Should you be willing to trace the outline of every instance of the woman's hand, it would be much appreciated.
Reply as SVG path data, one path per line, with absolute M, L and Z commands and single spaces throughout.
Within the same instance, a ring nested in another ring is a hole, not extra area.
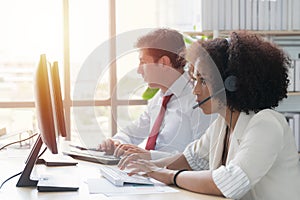
M 152 156 L 148 155 L 148 152 L 145 153 L 135 153 L 122 157 L 123 158 L 119 161 L 118 166 L 121 170 L 124 170 L 129 163 L 135 161 L 140 160 L 138 159 L 150 160 Z
M 147 175 L 152 172 L 156 172 L 161 170 L 164 168 L 160 168 L 154 164 L 150 161 L 149 160 L 137 159 L 139 160 L 132 161 L 126 166 L 126 170 L 127 168 L 130 172 L 129 171 L 128 175 L 141 174 L 147 174 Z
M 149 160 L 138 159 L 138 160 L 133 161 L 129 162 L 126 168 L 129 172 L 128 173 L 129 176 L 136 174 L 143 175 L 153 178 L 168 185 L 173 184 L 173 179 L 175 171 L 159 167 Z
M 149 151 L 132 144 L 121 144 L 115 149 L 114 154 L 114 156 L 119 157 L 124 156 L 128 156 L 132 154 L 137 153 L 143 154 L 143 157 L 140 157 L 146 159 L 151 159 L 151 156 Z

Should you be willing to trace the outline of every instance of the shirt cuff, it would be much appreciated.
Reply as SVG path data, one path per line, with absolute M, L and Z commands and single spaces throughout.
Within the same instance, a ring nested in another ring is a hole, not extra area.
M 205 170 L 209 169 L 209 161 L 205 159 L 200 157 L 201 156 L 197 156 L 193 157 L 193 155 L 190 150 L 190 149 L 187 148 L 183 153 L 183 154 L 185 157 L 189 165 L 194 171 L 198 171 Z
M 228 198 L 239 199 L 245 195 L 251 188 L 250 181 L 246 174 L 239 166 L 230 164 L 229 165 L 225 167 L 223 165 L 217 169 L 212 171 L 212 174 L 213 180 L 216 185 L 223 195 Z

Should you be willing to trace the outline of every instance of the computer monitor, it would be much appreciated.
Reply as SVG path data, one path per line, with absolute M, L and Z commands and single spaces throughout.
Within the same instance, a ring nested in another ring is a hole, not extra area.
M 46 55 L 42 54 L 36 72 L 34 81 L 35 103 L 36 110 L 37 114 L 37 119 L 40 133 L 32 149 L 28 158 L 25 163 L 26 163 L 25 167 L 18 182 L 16 186 L 19 187 L 36 186 L 38 181 L 30 179 L 30 175 L 39 155 L 39 153 L 43 143 L 45 144 L 50 151 L 54 154 L 58 154 L 57 139 L 59 134 L 57 130 L 60 129 L 60 132 L 64 137 L 65 133 L 65 128 L 64 131 L 61 125 L 59 129 L 56 126 L 55 119 L 56 115 L 53 114 L 55 113 L 59 115 L 54 108 L 56 104 L 51 96 L 52 96 L 51 92 L 50 69 L 46 59 Z M 62 104 L 58 99 L 58 102 Z
M 62 137 L 66 137 L 67 136 L 65 122 L 64 108 L 63 105 L 61 90 L 61 84 L 59 75 L 58 62 L 55 61 L 51 67 L 51 79 L 52 85 L 49 85 L 53 87 L 52 88 L 51 92 L 53 92 L 52 97 L 54 98 L 53 100 L 54 104 L 53 106 L 55 109 L 55 114 L 54 116 L 56 124 L 57 131 Z

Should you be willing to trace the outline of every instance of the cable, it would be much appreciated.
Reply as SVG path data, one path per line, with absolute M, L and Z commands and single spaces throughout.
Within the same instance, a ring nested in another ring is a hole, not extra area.
M 4 184 L 11 179 L 23 173 L 23 171 L 20 172 L 10 177 L 1 183 L 0 188 L 1 189 Z M 43 151 L 39 154 L 37 158 L 38 158 L 44 154 L 44 153 L 47 149 L 47 147 L 45 147 Z M 29 139 L 35 136 L 36 134 L 37 136 L 37 133 L 32 136 L 21 141 L 23 141 Z M 0 150 L 7 146 L 11 144 L 13 144 L 14 143 L 10 143 L 10 144 L 6 145 L 0 149 Z M 13 142 L 15 143 L 17 142 Z
M 2 147 L 0 149 L 1 150 L 10 145 L 21 142 L 25 141 L 32 138 L 38 134 L 39 133 L 36 133 L 31 136 L 22 140 L 10 143 L 6 145 L 5 145 Z M 1 183 L 0 188 L 1 189 L 4 184 L 11 179 L 17 176 L 22 174 L 24 172 L 22 171 L 8 178 L 4 181 Z M 47 147 L 45 147 L 43 151 L 38 155 L 38 158 L 44 154 L 44 153 L 47 149 Z
M 31 136 L 22 140 L 17 141 L 7 144 L 0 148 L 0 151 L 7 147 L 8 146 L 12 145 L 13 144 L 22 142 L 30 139 L 36 136 L 38 133 L 36 133 Z
M 11 132 L 8 134 L 1 136 L 0 139 L 2 140 L 16 136 L 26 132 L 28 133 L 32 133 L 34 131 L 30 129 L 31 130 L 24 130 L 15 132 Z
M 22 172 L 20 172 L 10 177 L 1 183 L 0 188 L 1 189 L 4 184 L 9 180 L 21 174 L 22 174 L 23 170 Z
M 47 149 L 47 147 L 45 147 L 43 151 L 39 154 L 37 158 L 39 158 L 44 154 Z
M 23 171 L 20 172 L 10 177 L 1 183 L 0 188 L 1 189 L 4 184 L 11 179 L 23 173 Z M 38 155 L 38 159 L 42 154 L 43 156 L 43 154 L 47 149 L 47 147 L 45 147 L 43 151 Z

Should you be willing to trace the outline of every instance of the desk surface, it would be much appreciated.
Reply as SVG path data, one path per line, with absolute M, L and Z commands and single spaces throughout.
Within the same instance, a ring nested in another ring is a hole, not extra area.
M 39 165 L 35 168 L 33 173 L 40 171 L 51 173 L 51 171 L 55 170 L 62 170 L 71 174 L 75 172 L 80 178 L 80 189 L 76 192 L 38 192 L 35 187 L 29 188 L 19 188 L 15 186 L 19 178 L 19 176 L 12 179 L 5 183 L 0 190 L 0 199 L 3 200 L 9 199 L 20 200 L 34 200 L 39 199 L 48 200 L 52 200 L 69 199 L 67 200 L 98 199 L 129 200 L 140 200 L 141 197 L 146 200 L 163 200 L 167 199 L 178 200 L 210 200 L 225 199 L 219 197 L 199 194 L 179 189 L 178 188 L 179 192 L 173 193 L 154 194 L 132 195 L 118 196 L 108 197 L 102 194 L 89 194 L 88 186 L 85 181 L 89 178 L 95 178 L 99 174 L 98 164 L 87 162 L 81 161 L 77 161 L 79 162 L 77 166 L 67 167 L 61 167 L 58 169 L 58 167 L 47 167 L 43 165 Z M 24 162 L 29 154 L 29 150 L 15 150 L 9 149 L 0 151 L 0 183 L 15 174 L 23 170 L 24 166 Z

